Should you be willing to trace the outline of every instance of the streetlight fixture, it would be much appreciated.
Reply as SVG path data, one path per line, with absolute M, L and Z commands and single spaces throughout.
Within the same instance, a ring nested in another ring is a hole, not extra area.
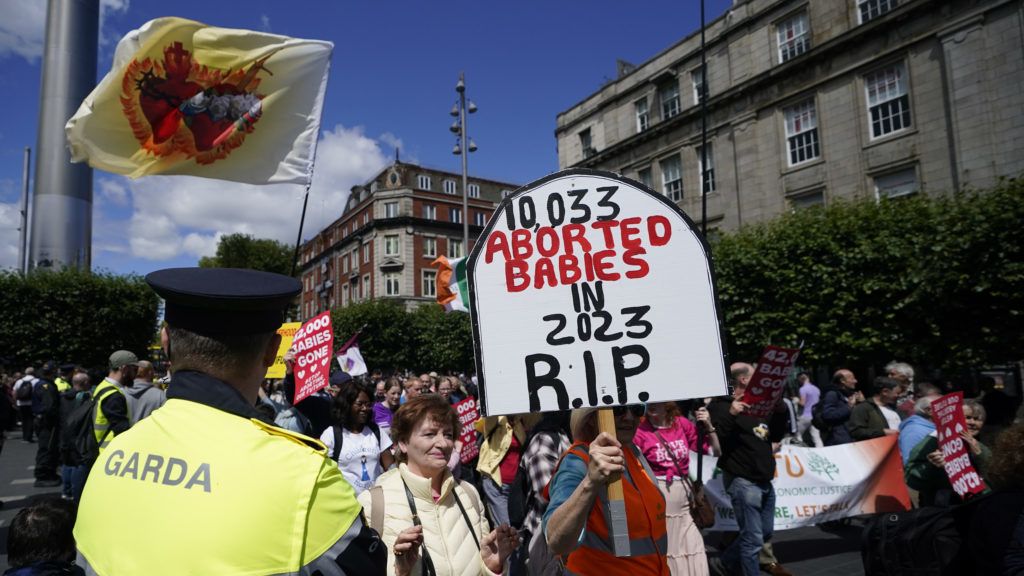
M 450 131 L 456 134 L 456 143 L 453 149 L 453 154 L 462 156 L 461 160 L 462 168 L 462 195 L 463 245 L 464 255 L 468 253 L 469 248 L 468 227 L 469 214 L 468 207 L 468 153 L 476 152 L 477 146 L 471 139 L 467 140 L 467 114 L 474 114 L 477 110 L 477 106 L 471 101 L 466 101 L 464 73 L 460 72 L 459 80 L 455 87 L 455 91 L 459 94 L 459 98 L 450 111 L 450 115 L 458 119 L 450 126 Z

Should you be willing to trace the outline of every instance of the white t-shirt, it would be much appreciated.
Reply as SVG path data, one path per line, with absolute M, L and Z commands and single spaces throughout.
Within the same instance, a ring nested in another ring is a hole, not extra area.
M 885 417 L 888 424 L 887 428 L 895 430 L 898 430 L 901 422 L 901 418 L 897 412 L 885 406 L 880 406 L 881 412 Z
M 338 466 L 344 477 L 351 485 L 357 495 L 371 488 L 377 478 L 383 471 L 380 465 L 379 457 L 382 452 L 390 448 L 392 443 L 389 435 L 382 432 L 379 443 L 369 426 L 364 426 L 361 433 L 356 434 L 342 427 L 342 445 L 338 460 Z M 319 439 L 326 445 L 329 456 L 334 454 L 334 431 L 333 426 L 326 429 Z

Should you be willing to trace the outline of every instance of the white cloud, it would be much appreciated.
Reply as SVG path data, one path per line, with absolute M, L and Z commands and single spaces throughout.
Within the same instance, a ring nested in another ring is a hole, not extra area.
M 115 30 L 111 29 L 107 23 L 109 15 L 113 13 L 126 13 L 129 7 L 130 0 L 100 0 L 100 9 L 99 47 L 107 47 L 115 44 L 121 39 L 122 34 Z
M 47 0 L 3 0 L 2 5 L 3 18 L 0 18 L 0 58 L 11 55 L 20 56 L 33 63 L 39 60 L 43 53 L 47 7 Z M 125 13 L 128 9 L 130 0 L 100 0 L 100 16 L 99 45 L 104 46 L 114 43 L 120 38 L 120 34 L 106 29 L 106 21 L 112 13 Z
M 98 181 L 98 192 L 97 201 L 105 200 L 117 206 L 123 206 L 127 205 L 129 201 L 127 188 L 122 181 L 109 178 L 103 178 Z
M 260 18 L 261 28 L 263 31 L 270 32 L 271 30 L 271 24 L 269 16 L 266 14 L 261 14 Z
M 18 256 L 20 216 L 20 207 L 18 202 L 12 203 L 0 203 L 0 269 L 18 268 Z

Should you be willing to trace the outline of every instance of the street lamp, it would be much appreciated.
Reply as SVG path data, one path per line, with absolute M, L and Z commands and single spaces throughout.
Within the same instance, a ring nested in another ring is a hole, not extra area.
M 466 101 L 464 73 L 460 72 L 459 80 L 455 87 L 460 99 L 453 105 L 450 115 L 457 118 L 450 127 L 450 131 L 456 135 L 456 143 L 453 149 L 453 154 L 462 156 L 462 191 L 463 207 L 462 211 L 463 217 L 463 244 L 464 254 L 468 253 L 469 248 L 468 227 L 469 214 L 468 207 L 468 154 L 477 151 L 477 145 L 470 138 L 467 145 L 467 114 L 474 114 L 478 109 L 472 101 Z

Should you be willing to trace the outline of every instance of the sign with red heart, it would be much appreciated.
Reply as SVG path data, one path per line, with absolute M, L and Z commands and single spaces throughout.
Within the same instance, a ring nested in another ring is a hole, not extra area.
M 756 366 L 755 372 L 749 382 L 742 401 L 750 405 L 745 414 L 759 418 L 767 418 L 771 415 L 783 392 L 784 387 L 799 354 L 800 350 L 783 348 L 775 346 L 767 346 L 763 352 Z
M 975 495 L 985 490 L 985 484 L 976 470 L 971 460 L 967 442 L 974 443 L 973 438 L 967 431 L 967 423 L 963 408 L 963 392 L 955 392 L 934 400 L 931 405 L 933 419 L 935 423 L 939 447 L 942 453 L 945 471 L 955 492 L 962 498 Z
M 324 312 L 304 324 L 295 334 L 293 340 L 296 363 L 294 370 L 296 384 L 294 402 L 296 404 L 327 386 L 329 381 L 330 363 L 333 356 L 333 337 L 330 313 Z

